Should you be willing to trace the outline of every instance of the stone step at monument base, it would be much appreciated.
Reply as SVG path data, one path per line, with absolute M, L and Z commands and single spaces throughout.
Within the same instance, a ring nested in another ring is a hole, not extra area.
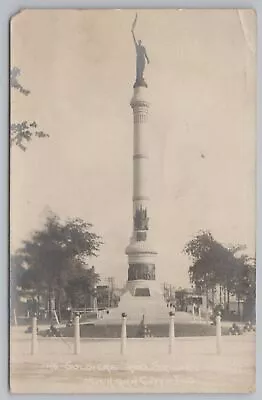
M 127 324 L 139 324 L 144 316 L 146 323 L 153 323 L 168 322 L 169 318 L 169 309 L 166 304 L 161 294 L 152 296 L 132 296 L 128 290 L 121 298 L 118 307 L 114 309 L 109 309 L 109 314 L 105 314 L 103 319 L 97 322 L 98 324 L 111 323 L 120 323 L 122 313 L 127 313 Z
M 139 324 L 144 316 L 145 320 L 145 323 L 164 323 L 169 321 L 169 309 L 165 301 L 158 282 L 154 280 L 134 280 L 132 281 L 128 281 L 126 285 L 125 292 L 121 297 L 117 308 L 109 310 L 109 313 L 104 315 L 104 318 L 98 322 L 98 324 L 111 323 L 120 323 L 122 313 L 127 313 L 127 324 Z

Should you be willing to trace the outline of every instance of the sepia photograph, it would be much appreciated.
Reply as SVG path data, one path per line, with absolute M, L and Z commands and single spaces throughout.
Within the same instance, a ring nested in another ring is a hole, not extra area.
M 9 386 L 12 394 L 169 393 L 253 393 L 256 389 L 256 142 L 257 28 L 256 12 L 251 9 L 164 9 L 97 10 L 79 9 L 24 9 L 10 20 L 10 189 Z

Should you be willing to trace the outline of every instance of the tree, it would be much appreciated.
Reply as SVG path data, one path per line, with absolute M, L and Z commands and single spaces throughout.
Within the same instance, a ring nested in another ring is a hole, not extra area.
M 255 304 L 256 290 L 256 277 L 255 260 L 252 258 L 244 254 L 242 254 L 237 260 L 237 264 L 235 274 L 235 278 L 234 282 L 235 284 L 233 288 L 233 292 L 236 296 L 238 304 L 238 313 L 240 313 L 240 300 L 244 301 L 250 304 L 252 308 Z
M 38 129 L 38 124 L 34 121 L 28 121 L 24 120 L 24 121 L 17 123 L 12 123 L 10 128 L 10 135 L 11 135 L 10 139 L 11 145 L 16 144 L 21 150 L 26 151 L 26 143 L 32 140 L 33 136 L 40 138 L 49 137 L 49 134 L 45 133 L 41 130 Z M 10 73 L 10 87 L 18 91 L 22 94 L 26 96 L 30 95 L 30 91 L 26 89 L 19 83 L 18 78 L 21 73 L 20 69 L 16 67 L 13 67 Z
M 65 295 L 68 282 L 72 277 L 73 271 L 80 271 L 79 266 L 85 267 L 90 256 L 97 256 L 102 242 L 100 237 L 91 231 L 92 225 L 78 218 L 69 219 L 63 223 L 56 214 L 50 213 L 46 221 L 43 229 L 34 232 L 30 240 L 25 240 L 21 248 L 18 253 L 23 259 L 27 266 L 27 270 L 22 279 L 22 284 L 24 288 L 34 288 L 38 293 L 47 292 L 48 296 L 49 310 L 56 308 L 60 313 L 61 303 Z
M 191 258 L 192 263 L 189 269 L 190 280 L 201 293 L 205 293 L 209 303 L 209 293 L 211 290 L 212 298 L 212 302 L 214 305 L 214 294 L 217 287 L 219 286 L 220 303 L 222 303 L 222 292 L 224 295 L 224 302 L 229 309 L 230 294 L 236 295 L 239 304 L 242 299 L 246 298 L 246 293 L 249 283 L 248 279 L 250 266 L 250 258 L 243 254 L 238 257 L 237 253 L 245 249 L 244 245 L 228 246 L 223 245 L 215 240 L 209 231 L 201 231 L 191 240 L 185 245 L 184 252 Z
M 19 289 L 18 289 L 21 285 L 22 281 L 22 277 L 25 271 L 24 267 L 23 266 L 23 259 L 21 256 L 13 254 L 10 258 L 10 271 L 9 275 L 10 281 L 10 305 L 11 315 L 15 314 L 14 313 L 14 310 L 16 310 L 18 301 L 19 299 Z
M 214 303 L 214 292 L 216 285 L 217 281 L 217 277 L 218 265 L 220 261 L 221 255 L 221 250 L 223 250 L 219 245 L 214 239 L 212 235 L 209 231 L 201 231 L 190 241 L 186 244 L 183 251 L 191 258 L 192 264 L 189 269 L 189 273 L 191 284 L 192 282 L 200 293 L 205 293 L 207 297 L 207 302 L 209 302 L 209 292 L 212 291 L 212 300 Z
M 84 268 L 82 264 L 78 263 L 69 275 L 65 288 L 65 292 L 67 296 L 68 301 L 73 308 L 86 308 L 91 305 L 90 302 L 90 297 L 95 295 L 95 287 L 99 281 L 99 275 L 95 273 L 92 268 L 88 269 Z

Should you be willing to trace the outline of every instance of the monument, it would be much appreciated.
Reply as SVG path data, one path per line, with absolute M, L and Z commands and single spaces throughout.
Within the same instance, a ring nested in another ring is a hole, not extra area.
M 119 306 L 115 309 L 110 310 L 109 314 L 105 316 L 105 320 L 114 320 L 119 323 L 119 318 L 122 312 L 127 313 L 127 324 L 139 324 L 143 318 L 148 323 L 155 323 L 168 320 L 168 311 L 160 286 L 156 280 L 155 260 L 157 255 L 157 252 L 150 242 L 150 218 L 149 205 L 150 201 L 149 192 L 149 164 L 148 143 L 150 136 L 148 121 L 148 114 L 150 105 L 147 99 L 147 84 L 144 77 L 145 63 L 149 64 L 149 60 L 146 49 L 143 45 L 141 40 L 137 40 L 134 32 L 137 20 L 137 14 L 131 29 L 136 51 L 136 78 L 133 87 L 133 96 L 130 103 L 133 113 L 133 230 L 130 242 L 126 249 L 126 253 L 128 257 L 128 274 L 125 292 L 120 299 Z
M 156 251 L 150 244 L 150 225 L 149 204 L 150 200 L 149 193 L 149 165 L 148 142 L 150 133 L 148 127 L 148 115 L 150 103 L 147 100 L 147 84 L 144 77 L 144 72 L 146 61 L 149 65 L 149 59 L 145 48 L 142 44 L 141 40 L 136 40 L 134 31 L 137 20 L 137 14 L 131 30 L 136 50 L 136 79 L 133 87 L 134 91 L 132 99 L 130 104 L 133 111 L 133 209 L 133 230 L 130 242 L 126 249 L 126 253 L 128 256 L 128 275 L 127 288 L 133 296 L 142 296 L 146 297 L 151 296 L 155 285 L 155 259 L 157 255 Z
M 111 308 L 100 314 L 100 318 L 94 321 L 82 324 L 81 337 L 120 337 L 122 319 L 125 315 L 127 337 L 167 337 L 169 326 L 169 309 L 165 301 L 159 282 L 157 281 L 156 266 L 157 251 L 151 241 L 151 226 L 149 177 L 150 173 L 149 158 L 149 150 L 150 132 L 148 118 L 150 105 L 148 99 L 148 86 L 144 76 L 145 65 L 150 63 L 147 52 L 141 41 L 136 39 L 134 32 L 137 20 L 137 15 L 131 29 L 136 51 L 136 77 L 133 86 L 133 95 L 130 103 L 133 113 L 133 203 L 132 233 L 130 240 L 125 252 L 128 258 L 128 267 L 127 280 L 124 291 L 116 308 Z M 183 314 L 178 321 L 180 328 L 180 336 L 189 324 L 193 323 L 190 315 L 185 313 L 179 313 Z M 200 323 L 198 332 L 203 331 L 203 327 Z

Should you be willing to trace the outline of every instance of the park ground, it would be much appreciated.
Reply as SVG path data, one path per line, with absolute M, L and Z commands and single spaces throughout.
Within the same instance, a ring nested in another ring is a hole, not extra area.
M 127 339 L 126 355 L 120 355 L 120 339 L 81 339 L 81 355 L 74 355 L 74 349 L 73 338 L 48 338 L 38 337 L 38 354 L 30 355 L 31 335 L 24 333 L 24 327 L 13 327 L 11 331 L 10 350 L 10 385 L 12 393 L 65 393 L 69 394 L 86 393 L 203 393 L 250 393 L 255 391 L 255 333 L 250 333 L 239 336 L 222 336 L 222 351 L 220 355 L 216 355 L 216 337 L 183 337 L 175 338 L 173 353 L 168 355 L 168 338 Z

